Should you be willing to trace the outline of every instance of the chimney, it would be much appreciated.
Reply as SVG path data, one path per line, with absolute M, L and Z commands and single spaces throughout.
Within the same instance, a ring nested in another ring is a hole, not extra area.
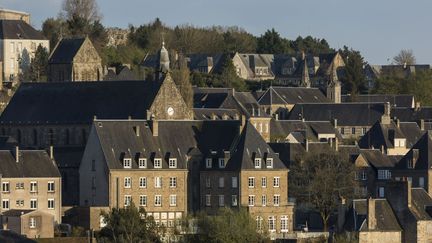
M 367 213 L 368 220 L 367 218 L 368 225 L 368 229 L 371 230 L 375 230 L 377 226 L 377 220 L 375 214 L 376 216 L 375 207 L 375 199 L 369 198 L 367 201 Z
M 306 152 L 309 152 L 309 141 L 306 137 L 305 142 L 305 148 Z
M 97 116 L 95 115 L 94 114 L 93 120 L 97 120 Z
M 420 122 L 420 130 L 423 131 L 425 130 L 425 126 L 424 119 L 421 119 Z
M 260 108 L 258 108 L 257 111 L 258 114 L 256 115 L 260 116 Z
M 384 145 L 381 145 L 381 150 L 382 154 L 385 154 L 385 150 Z
M 335 138 L 335 151 L 337 152 L 339 149 L 339 143 L 338 138 Z
M 333 122 L 334 128 L 337 128 L 337 119 L 334 119 Z
M 19 161 L 19 155 L 20 151 L 19 150 L 19 146 L 15 146 L 15 153 L 14 154 L 16 162 L 17 164 Z
M 412 194 L 411 196 L 412 182 L 408 180 L 407 181 L 407 204 L 409 208 L 411 207 L 412 203 Z
M 140 135 L 140 126 L 136 125 L 138 126 L 134 126 L 133 128 L 135 132 L 135 134 L 138 138 Z
M 381 123 L 384 124 L 388 124 L 386 125 L 390 124 L 391 121 L 390 116 L 390 108 L 391 110 L 390 103 L 388 102 L 384 104 L 384 113 L 381 118 Z
M 156 120 L 152 120 L 151 124 L 152 126 L 152 128 L 153 136 L 157 137 L 158 135 L 158 121 Z
M 417 111 L 419 110 L 421 106 L 420 102 L 415 102 L 415 105 L 414 110 Z
M 275 120 L 279 120 L 279 114 L 275 113 Z
M 400 125 L 400 120 L 398 119 L 396 119 L 396 125 L 399 129 Z
M 54 159 L 53 148 L 52 144 L 49 148 L 50 149 L 49 152 L 50 159 Z

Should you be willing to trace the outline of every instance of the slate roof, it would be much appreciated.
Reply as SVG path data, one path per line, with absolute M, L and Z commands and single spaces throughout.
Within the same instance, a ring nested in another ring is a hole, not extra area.
M 391 109 L 391 117 L 394 117 L 402 121 L 418 121 L 422 119 L 425 120 L 432 120 L 432 107 L 421 107 L 417 109 L 415 108 L 400 108 L 396 107 Z
M 212 55 L 208 54 L 190 54 L 186 57 L 187 59 L 189 68 L 193 71 L 198 69 L 202 67 L 209 67 L 211 68 L 210 72 L 216 72 L 220 71 L 221 62 L 223 61 L 223 54 L 216 54 Z
M 364 157 L 370 165 L 371 165 L 375 168 L 390 168 L 394 167 L 394 165 L 393 161 L 389 159 L 387 155 L 383 154 L 380 150 L 374 149 L 361 149 L 360 152 Z
M 288 168 L 297 158 L 297 157 L 302 155 L 305 151 L 304 145 L 300 143 L 281 143 L 277 142 L 279 143 L 269 143 L 270 147 L 272 148 L 274 152 L 279 154 L 279 157 Z
M 84 42 L 86 38 L 63 38 L 65 39 L 61 39 L 51 54 L 49 60 L 49 64 L 68 64 L 72 63 L 74 58 Z
M 254 166 L 254 158 L 258 157 L 263 159 L 263 162 L 261 164 L 263 170 L 267 169 L 266 167 L 265 158 L 273 158 L 273 169 L 287 169 L 286 165 L 281 161 L 277 155 L 271 148 L 263 139 L 261 136 L 251 123 L 247 122 L 243 130 L 239 139 L 238 143 L 235 144 L 234 149 L 232 156 L 226 165 L 227 170 L 257 170 Z
M 54 157 L 54 158 L 57 163 L 58 168 L 79 168 L 84 152 L 85 147 L 57 147 L 53 149 Z
M 241 115 L 236 109 L 225 109 L 213 108 L 215 109 L 209 108 L 195 108 L 193 109 L 194 113 L 194 119 L 197 120 L 239 120 Z
M 46 40 L 46 38 L 42 35 L 43 34 L 32 27 L 32 26 L 21 20 L 0 20 L 0 39 L 18 39 L 41 40 Z
M 430 133 L 426 131 L 421 137 L 412 147 L 408 153 L 400 160 L 396 166 L 396 168 L 401 169 L 406 169 L 408 160 L 412 160 L 414 165 L 414 169 L 427 170 L 430 166 L 432 159 L 432 141 Z
M 303 118 L 307 121 L 332 121 L 336 118 L 338 126 L 372 126 L 376 121 L 380 120 L 382 115 L 384 112 L 384 103 L 378 103 L 371 104 L 365 103 L 313 103 L 315 104 L 308 103 L 303 104 L 296 104 L 291 111 L 288 117 L 288 120 L 298 120 Z
M 259 105 L 281 105 L 303 103 L 325 103 L 330 101 L 319 89 L 315 88 L 293 87 L 275 87 L 271 86 L 263 95 L 262 94 L 258 100 Z
M 432 207 L 432 199 L 428 194 L 423 188 L 412 188 L 411 191 L 412 202 L 411 205 L 411 211 L 415 217 L 419 220 L 432 220 L 432 218 L 430 214 L 426 211 L 426 209 Z
M 342 102 L 352 102 L 373 103 L 385 103 L 389 102 L 390 103 L 392 107 L 404 107 L 413 108 L 415 103 L 414 102 L 414 96 L 412 95 L 404 95 L 394 94 L 396 95 L 388 94 L 369 94 L 365 95 L 358 95 L 354 97 L 352 97 L 349 95 L 343 95 L 341 96 Z
M 14 217 L 18 217 L 22 215 L 27 214 L 36 210 L 24 210 L 12 209 L 10 210 L 4 211 L 2 215 L 5 216 Z
M 107 74 L 104 78 L 104 81 L 113 81 L 132 80 L 139 80 L 135 73 L 130 70 L 129 67 L 125 66 L 124 66 L 120 68 L 114 72 L 113 70 L 109 70 Z
M 304 133 L 307 138 L 312 141 L 318 141 L 318 134 L 335 134 L 336 137 L 341 138 L 339 133 L 329 121 L 306 122 L 299 120 L 271 120 L 270 125 L 270 129 L 272 141 L 275 139 L 284 139 L 291 133 L 296 132 L 300 132 Z
M 60 174 L 55 163 L 49 156 L 46 151 L 40 150 L 20 150 L 19 155 L 19 162 L 17 163 L 13 154 L 10 150 L 0 150 L 0 172 L 3 178 L 18 178 L 25 177 L 29 178 L 36 177 L 60 177 Z
M 375 209 L 376 227 L 373 231 L 402 231 L 397 219 L 390 205 L 386 199 L 371 199 L 375 201 Z M 360 231 L 369 231 L 368 227 L 367 216 L 368 215 L 367 208 L 368 207 L 366 199 L 358 199 L 353 201 L 352 208 L 347 212 L 348 217 L 347 221 L 346 226 L 349 230 Z M 354 225 L 354 219 L 356 222 Z M 354 227 L 356 224 L 357 228 Z
M 147 158 L 147 164 L 149 169 L 153 168 L 152 162 L 155 157 L 163 159 L 162 168 L 168 168 L 168 157 L 177 158 L 177 168 L 182 169 L 187 169 L 188 156 L 194 156 L 195 153 L 207 155 L 212 151 L 220 152 L 229 149 L 234 139 L 239 135 L 239 121 L 158 121 L 158 136 L 154 136 L 151 127 L 151 122 L 142 120 L 96 120 L 93 126 L 100 141 L 109 169 L 123 169 L 122 163 L 122 159 L 126 156 L 133 159 L 132 168 L 138 168 L 137 158 Z M 139 127 L 139 136 L 136 136 L 136 127 Z
M 149 109 L 160 87 L 161 82 L 151 81 L 113 81 L 111 82 L 72 82 L 50 83 L 22 83 L 6 108 L 0 117 L 0 122 L 5 123 L 80 123 L 91 124 L 95 116 L 101 119 L 126 119 L 130 116 L 135 119 L 146 119 L 146 110 Z

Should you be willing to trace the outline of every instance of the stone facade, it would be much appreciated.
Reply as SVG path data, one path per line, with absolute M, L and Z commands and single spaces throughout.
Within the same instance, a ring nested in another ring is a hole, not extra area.
M 30 24 L 30 14 L 25 12 L 18 11 L 6 9 L 0 9 L 0 20 L 4 19 L 9 20 L 22 20 L 28 24 Z
M 402 242 L 402 238 L 401 233 L 400 231 L 391 232 L 385 231 L 361 231 L 363 232 L 359 232 L 359 243 L 398 243 Z
M 18 210 L 17 213 L 21 215 L 3 215 L 2 219 L 5 223 L 3 226 L 7 229 L 15 232 L 19 234 L 24 235 L 28 238 L 54 238 L 54 228 L 55 226 L 54 215 L 37 210 L 36 211 L 26 212 L 22 211 L 22 215 Z

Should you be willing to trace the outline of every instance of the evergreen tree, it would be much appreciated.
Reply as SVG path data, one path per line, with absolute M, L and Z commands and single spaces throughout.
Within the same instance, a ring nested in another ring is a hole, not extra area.
M 221 73 L 220 74 L 219 79 L 223 87 L 227 87 L 234 88 L 238 91 L 243 91 L 247 90 L 246 84 L 244 80 L 237 76 L 236 69 L 229 54 L 225 54 L 223 58 L 224 58 L 221 69 Z
M 345 72 L 342 79 L 343 87 L 346 92 L 350 93 L 353 97 L 358 94 L 365 92 L 366 88 L 366 79 L 364 71 L 364 67 L 367 63 L 364 60 L 359 51 L 354 50 L 350 49 L 346 46 L 344 46 L 343 50 L 340 50 L 341 54 L 345 63 Z
M 36 48 L 35 56 L 31 62 L 29 67 L 28 69 L 24 71 L 22 79 L 26 81 L 46 81 L 47 79 L 47 74 L 48 62 L 49 54 L 46 48 L 45 48 L 40 45 Z
M 180 58 L 179 63 L 179 68 L 177 69 L 172 70 L 172 77 L 178 88 L 184 100 L 189 108 L 193 108 L 193 91 L 192 86 L 190 80 L 190 74 L 189 69 L 187 66 L 186 60 L 184 58 Z

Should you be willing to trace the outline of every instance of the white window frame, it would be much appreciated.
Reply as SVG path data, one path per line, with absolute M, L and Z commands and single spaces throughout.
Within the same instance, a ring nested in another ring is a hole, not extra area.
M 267 204 L 267 199 L 266 195 L 262 195 L 261 200 L 261 204 L 262 206 L 266 206 Z
M 276 231 L 276 218 L 273 216 L 269 216 L 268 219 L 268 228 L 270 232 L 272 232 Z
M 154 187 L 157 188 L 162 188 L 162 177 L 155 177 L 154 180 L 155 184 Z
M 139 187 L 142 188 L 146 188 L 147 186 L 147 177 L 140 177 L 139 180 Z
M 140 168 L 147 168 L 147 159 L 145 158 L 140 158 L 138 159 L 139 167 Z
M 131 177 L 124 177 L 124 188 L 131 188 L 132 181 Z
M 254 188 L 255 186 L 255 177 L 248 177 L 248 188 Z
M 289 220 L 288 216 L 284 215 L 280 217 L 280 222 L 281 232 L 288 232 L 288 224 Z
M 2 182 L 2 192 L 5 193 L 9 193 L 10 191 L 10 183 L 8 182 Z
M 255 206 L 255 195 L 249 195 L 248 198 L 248 206 L 253 207 L 251 206 Z
M 261 167 L 261 158 L 255 158 L 254 161 L 254 166 L 256 169 L 260 169 Z
M 262 177 L 261 182 L 261 186 L 264 188 L 268 187 L 267 186 L 267 178 L 266 177 Z
M 266 161 L 266 167 L 269 168 L 273 168 L 273 158 L 267 158 Z
M 177 158 L 169 158 L 169 168 L 177 168 Z
M 30 192 L 34 193 L 38 192 L 38 185 L 37 181 L 31 181 L 30 184 Z
M 30 217 L 29 220 L 29 228 L 31 229 L 35 229 L 37 226 L 37 221 L 35 217 Z
M 205 159 L 206 167 L 207 169 L 211 169 L 212 167 L 212 158 L 207 158 Z
M 172 188 L 176 188 L 177 186 L 177 177 L 170 177 L 169 180 L 169 187 Z
M 177 195 L 173 194 L 169 196 L 169 206 L 173 207 L 176 206 L 177 206 Z
M 280 177 L 274 177 L 273 180 L 273 187 L 280 187 Z
M 235 207 L 238 206 L 238 195 L 231 195 L 231 206 Z
M 55 207 L 55 202 L 54 198 L 49 198 L 48 201 L 48 209 L 54 209 Z
M 127 207 L 131 205 L 132 197 L 131 195 L 124 195 L 124 207 Z
M 139 206 L 146 207 L 147 205 L 147 195 L 140 195 L 140 197 Z
M 263 217 L 261 216 L 257 216 L 256 219 L 256 227 L 258 231 L 262 230 L 263 228 Z
M 8 210 L 10 209 L 10 203 L 9 199 L 2 199 L 2 208 Z
M 273 206 L 279 206 L 280 204 L 280 195 L 279 194 L 275 194 L 273 197 Z
M 30 199 L 30 209 L 37 209 L 38 205 L 37 199 Z
M 232 177 L 232 188 L 238 188 L 238 177 Z
M 225 168 L 225 159 L 223 158 L 219 158 L 218 160 L 219 164 L 218 162 L 219 165 L 219 168 Z
M 48 184 L 48 192 L 55 192 L 55 182 L 53 181 L 49 181 Z
M 161 207 L 162 205 L 162 195 L 155 195 L 155 199 L 154 204 L 155 207 Z
M 123 161 L 123 168 L 132 168 L 132 159 L 130 158 L 124 158 Z
M 160 169 L 161 167 L 162 169 L 162 159 L 160 158 L 154 158 L 154 168 Z

